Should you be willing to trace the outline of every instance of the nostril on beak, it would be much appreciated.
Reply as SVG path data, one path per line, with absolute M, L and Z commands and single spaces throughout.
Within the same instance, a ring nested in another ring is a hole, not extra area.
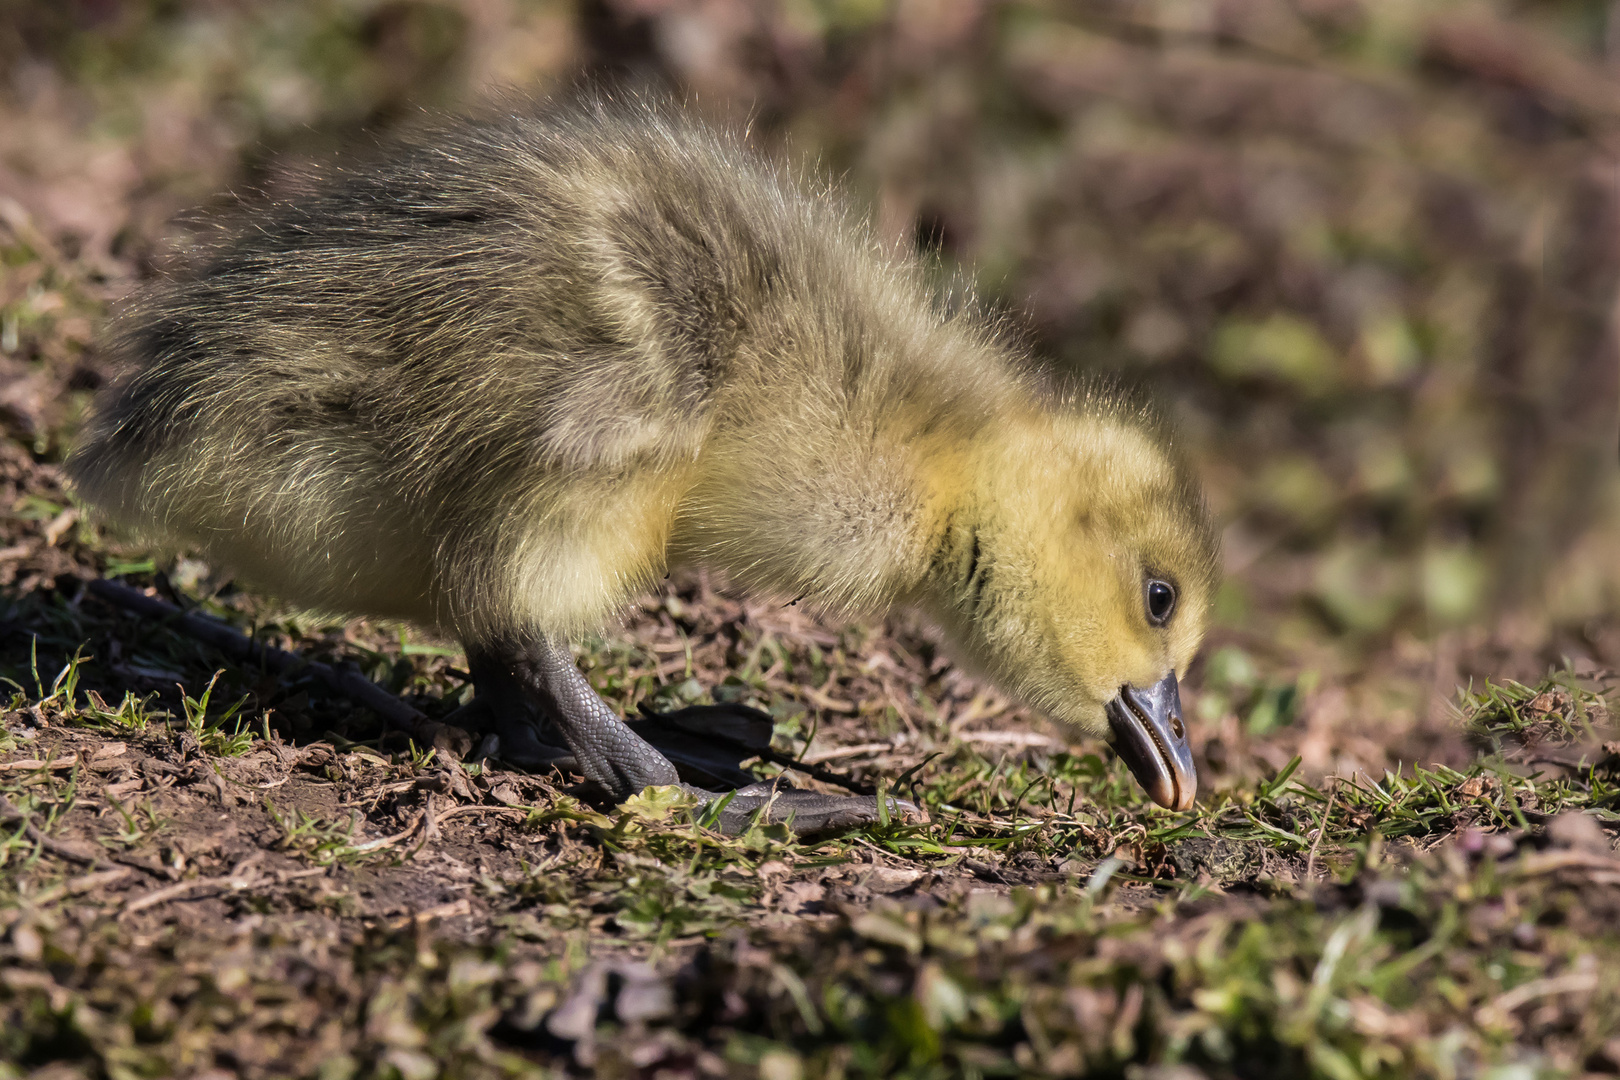
M 1172 714 L 1171 719 L 1171 724 L 1172 730 L 1177 739 L 1185 739 L 1185 731 L 1181 716 L 1178 714 Z

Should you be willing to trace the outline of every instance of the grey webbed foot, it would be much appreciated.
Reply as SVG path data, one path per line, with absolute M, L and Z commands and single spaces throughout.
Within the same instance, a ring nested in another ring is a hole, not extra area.
M 759 778 L 741 767 L 741 762 L 768 748 L 774 723 L 767 713 L 741 705 L 699 706 L 660 714 L 642 706 L 642 718 L 628 721 L 628 728 L 673 764 L 682 782 L 709 790 L 727 790 L 755 783 Z M 553 767 L 578 770 L 578 764 L 552 720 L 537 710 L 519 680 L 501 665 L 480 658 L 472 664 L 477 697 L 445 719 L 471 730 L 491 731 L 499 737 L 499 747 L 493 755 L 508 764 L 531 771 Z
M 469 649 L 469 666 L 487 717 L 492 720 L 501 745 L 497 756 L 519 767 L 567 766 L 606 789 L 612 797 L 621 801 L 651 785 L 669 785 L 687 779 L 681 786 L 710 804 L 728 797 L 705 787 L 737 787 L 720 811 L 717 823 L 724 832 L 735 834 L 746 829 L 762 809 L 766 824 L 788 824 L 796 833 L 807 834 L 878 822 L 884 818 L 874 797 L 837 796 L 789 788 L 781 780 L 759 783 L 739 763 L 768 749 L 773 725 L 770 716 L 744 705 L 695 706 L 626 723 L 594 692 L 563 647 L 541 637 L 485 650 Z M 887 810 L 891 819 L 919 816 L 915 805 L 890 798 Z
M 579 771 L 573 752 L 545 740 L 534 726 L 513 722 L 497 723 L 495 730 L 498 740 L 491 755 L 507 764 L 529 772 L 543 771 L 550 768 Z
M 765 824 L 791 823 L 793 831 L 804 836 L 882 821 L 875 797 L 835 795 L 789 787 L 784 780 L 759 782 L 740 767 L 740 761 L 769 751 L 774 722 L 769 714 L 744 704 L 722 703 L 689 707 L 661 714 L 641 705 L 643 719 L 630 722 L 630 727 L 669 757 L 688 783 L 701 790 L 687 789 L 711 802 L 727 797 L 709 793 L 735 787 L 717 822 L 724 833 L 735 834 L 745 830 L 758 811 L 765 807 Z M 889 820 L 904 820 L 921 816 L 912 802 L 890 798 Z
M 572 752 L 563 745 L 559 735 L 545 731 L 544 720 L 521 683 L 506 665 L 487 655 L 469 652 L 469 668 L 476 690 L 475 698 L 446 719 L 468 729 L 492 731 L 499 740 L 494 756 L 510 765 L 529 771 L 539 771 L 551 767 L 577 769 Z
M 746 830 L 760 811 L 765 810 L 762 820 L 764 824 L 787 824 L 796 835 L 811 835 L 882 822 L 884 816 L 875 797 L 832 795 L 814 791 L 786 787 L 775 781 L 767 781 L 736 789 L 721 810 L 717 824 L 722 832 L 733 836 Z M 886 814 L 890 821 L 920 820 L 923 816 L 914 803 L 890 797 Z M 713 801 L 725 799 L 725 795 L 694 791 L 698 795 Z
M 682 780 L 701 788 L 722 791 L 754 784 L 758 778 L 743 768 L 741 762 L 769 751 L 774 722 L 768 714 L 743 704 L 695 706 L 660 713 L 642 703 L 640 707 L 641 718 L 627 721 L 630 728 L 675 764 Z

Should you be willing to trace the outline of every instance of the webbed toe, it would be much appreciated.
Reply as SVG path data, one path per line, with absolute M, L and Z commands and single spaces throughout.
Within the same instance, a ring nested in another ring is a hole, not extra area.
M 707 789 L 738 788 L 755 783 L 758 777 L 742 768 L 741 763 L 768 750 L 775 722 L 761 710 L 738 704 L 701 705 L 660 713 L 641 705 L 641 718 L 629 721 L 629 727 L 671 761 L 685 782 Z
M 728 835 L 736 835 L 747 830 L 761 811 L 765 824 L 785 824 L 796 834 L 803 836 L 829 832 L 881 822 L 886 817 L 875 797 L 833 795 L 815 791 L 787 788 L 774 781 L 754 784 L 735 791 L 719 814 L 719 829 Z M 888 821 L 914 822 L 926 820 L 926 814 L 914 803 L 888 796 L 886 814 Z M 713 800 L 726 796 L 703 793 Z

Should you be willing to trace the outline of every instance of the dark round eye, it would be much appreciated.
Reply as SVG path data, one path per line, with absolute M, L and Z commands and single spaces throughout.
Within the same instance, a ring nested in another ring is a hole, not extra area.
M 1174 611 L 1176 599 L 1175 588 L 1165 580 L 1151 579 L 1146 582 L 1145 589 L 1146 604 L 1149 621 L 1155 625 L 1164 625 Z

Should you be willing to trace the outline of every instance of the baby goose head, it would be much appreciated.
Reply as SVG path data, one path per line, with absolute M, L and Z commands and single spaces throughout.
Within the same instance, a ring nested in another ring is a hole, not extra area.
M 932 573 L 931 608 L 966 660 L 1004 688 L 1058 721 L 1094 733 L 1110 731 L 1117 750 L 1155 802 L 1181 810 L 1191 807 L 1197 786 L 1176 684 L 1200 644 L 1216 581 L 1216 541 L 1198 486 L 1154 422 L 1103 401 L 1083 407 L 1039 410 L 984 434 L 950 482 Z

